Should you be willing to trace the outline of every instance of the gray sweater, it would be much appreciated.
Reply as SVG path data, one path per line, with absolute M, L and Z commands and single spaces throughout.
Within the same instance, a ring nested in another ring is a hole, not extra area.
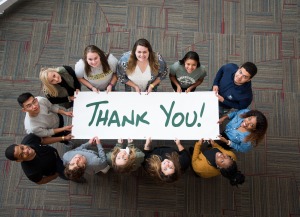
M 79 154 L 85 156 L 87 160 L 86 170 L 85 170 L 88 174 L 92 175 L 97 173 L 104 169 L 108 166 L 104 150 L 101 144 L 97 144 L 98 153 L 92 150 L 88 150 L 87 148 L 93 145 L 91 145 L 91 144 L 87 142 L 88 143 L 83 144 L 75 149 L 67 152 L 63 155 L 64 166 L 65 165 L 70 162 L 73 157 L 77 154 Z

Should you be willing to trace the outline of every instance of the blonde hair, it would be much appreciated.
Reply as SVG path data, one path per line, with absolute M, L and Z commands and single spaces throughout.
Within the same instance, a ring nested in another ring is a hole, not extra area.
M 116 159 L 117 155 L 120 151 L 120 147 L 115 147 L 112 152 L 111 158 L 112 162 L 112 166 L 115 171 L 121 173 L 128 173 L 132 172 L 135 166 L 136 152 L 136 148 L 134 147 L 129 147 L 130 151 L 129 157 L 127 163 L 123 165 L 117 165 L 116 163 Z
M 129 75 L 133 73 L 136 67 L 137 63 L 137 58 L 135 53 L 138 45 L 142 46 L 147 48 L 149 52 L 149 60 L 148 58 L 150 69 L 151 67 L 151 71 L 155 76 L 158 74 L 159 68 L 159 63 L 154 51 L 153 50 L 151 44 L 145 39 L 140 39 L 136 41 L 131 52 L 131 54 L 128 63 L 126 74 Z
M 178 180 L 181 175 L 181 167 L 179 161 L 179 157 L 178 153 L 174 151 L 170 154 L 166 154 L 166 156 L 169 160 L 173 162 L 175 169 L 174 173 L 169 175 L 166 175 L 162 172 L 161 167 L 161 163 L 162 161 L 160 156 L 156 155 L 151 155 L 151 157 L 147 159 L 146 158 L 147 165 L 146 170 L 149 174 L 151 176 L 158 181 L 168 183 L 172 183 Z
M 58 92 L 55 86 L 49 82 L 48 77 L 48 73 L 51 72 L 57 72 L 58 74 L 58 70 L 55 68 L 42 68 L 39 75 L 41 82 L 42 80 L 43 85 L 42 89 L 45 94 L 50 96 L 52 97 L 56 97 L 58 96 Z

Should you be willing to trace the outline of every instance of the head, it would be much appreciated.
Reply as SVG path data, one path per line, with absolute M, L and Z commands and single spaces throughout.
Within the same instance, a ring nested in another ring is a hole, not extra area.
M 242 64 L 240 68 L 239 68 L 235 74 L 234 79 L 234 83 L 237 85 L 242 85 L 248 82 L 255 76 L 257 72 L 257 68 L 255 64 L 251 62 L 247 62 L 243 64 Z
M 6 158 L 12 161 L 22 162 L 25 161 L 29 161 L 33 160 L 36 155 L 36 154 L 35 150 L 30 147 L 30 146 L 22 144 L 16 145 L 18 144 L 13 144 L 6 148 L 5 154 Z
M 251 110 L 239 116 L 244 119 L 242 125 L 248 128 L 246 128 L 250 133 L 245 139 L 245 141 L 250 141 L 256 144 L 261 141 L 266 133 L 268 126 L 268 122 L 266 116 L 261 112 L 257 110 Z
M 128 152 L 125 151 L 127 150 L 122 150 L 118 147 L 115 147 L 112 152 L 111 158 L 112 162 L 112 166 L 115 171 L 121 173 L 131 173 L 135 165 L 136 151 L 137 150 L 133 147 L 128 148 Z
M 66 166 L 64 172 L 66 177 L 70 179 L 71 180 L 77 180 L 81 178 L 84 174 L 86 167 L 87 161 L 85 156 L 78 154 L 76 154 Z
M 129 73 L 129 74 L 133 72 L 136 66 L 138 61 L 143 62 L 148 61 L 152 72 L 153 73 L 156 75 L 158 72 L 159 64 L 158 66 L 158 61 L 153 50 L 151 45 L 148 40 L 144 39 L 140 39 L 136 41 L 132 49 L 130 57 L 128 62 L 127 73 Z
M 233 186 L 237 186 L 243 184 L 245 180 L 245 176 L 239 171 L 238 170 L 237 165 L 235 161 L 233 161 L 233 162 L 229 167 L 225 168 L 220 168 L 220 171 L 221 175 L 230 180 L 230 184 Z
M 107 59 L 107 58 L 109 55 L 108 53 L 107 57 L 104 52 L 101 49 L 94 45 L 90 45 L 85 48 L 84 53 L 83 60 L 85 64 L 85 71 L 87 75 L 89 75 L 91 71 L 91 68 L 95 68 L 100 67 L 101 64 L 104 72 L 108 72 L 110 69 Z
M 57 90 L 54 85 L 61 83 L 62 79 L 61 75 L 59 73 L 57 68 L 42 68 L 40 72 L 40 80 L 42 81 L 43 85 L 43 91 L 51 96 L 56 97 L 58 94 Z
M 39 113 L 40 109 L 39 103 L 37 98 L 34 97 L 31 93 L 27 92 L 20 95 L 17 100 L 19 104 L 22 108 L 23 113 L 24 112 L 28 112 L 30 115 L 34 115 Z
M 150 176 L 161 182 L 168 183 L 172 183 L 178 180 L 181 174 L 181 169 L 179 161 L 179 157 L 177 153 L 175 152 L 170 153 L 172 154 L 168 154 L 166 155 L 166 159 L 162 161 L 160 156 L 156 155 L 153 155 L 149 158 L 146 161 L 148 165 L 147 170 Z
M 192 51 L 188 51 L 190 52 L 187 52 L 183 58 L 184 59 L 179 60 L 180 65 L 184 65 L 185 68 L 188 73 L 192 73 L 196 68 L 200 67 L 200 60 L 199 56 L 196 52 Z

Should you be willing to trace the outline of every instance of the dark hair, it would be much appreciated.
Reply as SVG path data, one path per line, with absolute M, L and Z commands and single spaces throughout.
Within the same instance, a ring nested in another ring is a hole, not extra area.
M 187 52 L 183 58 L 184 59 L 179 60 L 180 65 L 184 65 L 186 60 L 191 59 L 196 61 L 197 63 L 197 68 L 201 66 L 199 55 L 195 52 L 194 51 L 191 51 Z
M 18 146 L 17 144 L 13 144 L 11 145 L 6 148 L 5 154 L 6 158 L 12 161 L 14 161 L 18 160 L 14 155 L 16 145 L 17 146 Z
M 19 96 L 17 99 L 18 102 L 21 107 L 23 108 L 23 103 L 29 99 L 30 97 L 34 97 L 33 98 L 35 97 L 29 92 L 25 92 L 27 93 L 23 93 L 20 95 Z
M 139 45 L 147 48 L 149 52 L 149 60 L 148 58 L 150 69 L 151 67 L 151 72 L 155 75 L 157 75 L 159 70 L 159 63 L 154 51 L 153 50 L 151 45 L 148 40 L 147 40 L 143 38 L 142 39 L 138 39 L 135 43 L 132 49 L 130 57 L 128 61 L 128 64 L 126 72 L 129 76 L 135 69 L 137 62 L 137 58 L 135 54 L 138 45 Z
M 65 165 L 64 173 L 67 178 L 74 181 L 79 180 L 84 174 L 86 168 L 84 167 L 77 167 L 71 170 L 69 168 L 69 163 Z
M 239 171 L 238 171 L 236 162 L 234 160 L 233 163 L 227 168 L 221 168 L 220 171 L 221 175 L 229 179 L 232 186 L 237 186 L 243 184 L 245 180 L 245 176 Z
M 250 134 L 245 138 L 245 142 L 249 141 L 253 143 L 254 147 L 255 146 L 263 139 L 268 127 L 268 123 L 266 118 L 264 114 L 261 112 L 257 110 L 251 110 L 239 116 L 242 118 L 246 118 L 251 116 L 255 116 L 257 121 L 256 126 L 256 128 L 250 131 Z
M 251 62 L 244 62 L 246 63 L 242 64 L 241 68 L 243 68 L 249 73 L 251 77 L 249 78 L 253 78 L 256 74 L 257 72 L 257 68 L 255 64 Z
M 87 59 L 87 54 L 90 53 L 97 53 L 99 55 L 103 70 L 104 73 L 106 73 L 110 71 L 110 67 L 107 60 L 109 56 L 109 52 L 106 56 L 105 53 L 101 49 L 94 45 L 89 45 L 85 48 L 84 53 L 84 55 L 83 60 L 85 64 L 85 72 L 87 76 L 89 76 L 91 71 L 91 66 L 88 64 Z

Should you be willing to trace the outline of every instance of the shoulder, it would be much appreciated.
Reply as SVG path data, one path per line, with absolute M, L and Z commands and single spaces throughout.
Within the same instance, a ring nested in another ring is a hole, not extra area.
M 233 63 L 229 63 L 222 66 L 225 70 L 234 70 L 234 72 L 239 68 L 237 64 Z
M 76 75 L 82 73 L 84 70 L 85 64 L 83 60 L 84 59 L 80 59 L 77 63 L 76 61 L 75 67 L 75 71 Z
M 178 60 L 177 62 L 173 63 L 170 67 L 170 71 L 171 69 L 174 70 L 175 70 L 182 67 L 182 64 L 181 66 Z
M 131 51 L 129 51 L 124 53 L 123 53 L 121 57 L 120 56 L 120 61 L 128 61 L 129 58 L 131 54 Z
M 108 59 L 107 60 L 109 65 L 112 66 L 112 65 L 115 66 L 116 65 L 118 61 L 116 57 L 114 56 L 112 55 L 114 54 L 109 54 Z

